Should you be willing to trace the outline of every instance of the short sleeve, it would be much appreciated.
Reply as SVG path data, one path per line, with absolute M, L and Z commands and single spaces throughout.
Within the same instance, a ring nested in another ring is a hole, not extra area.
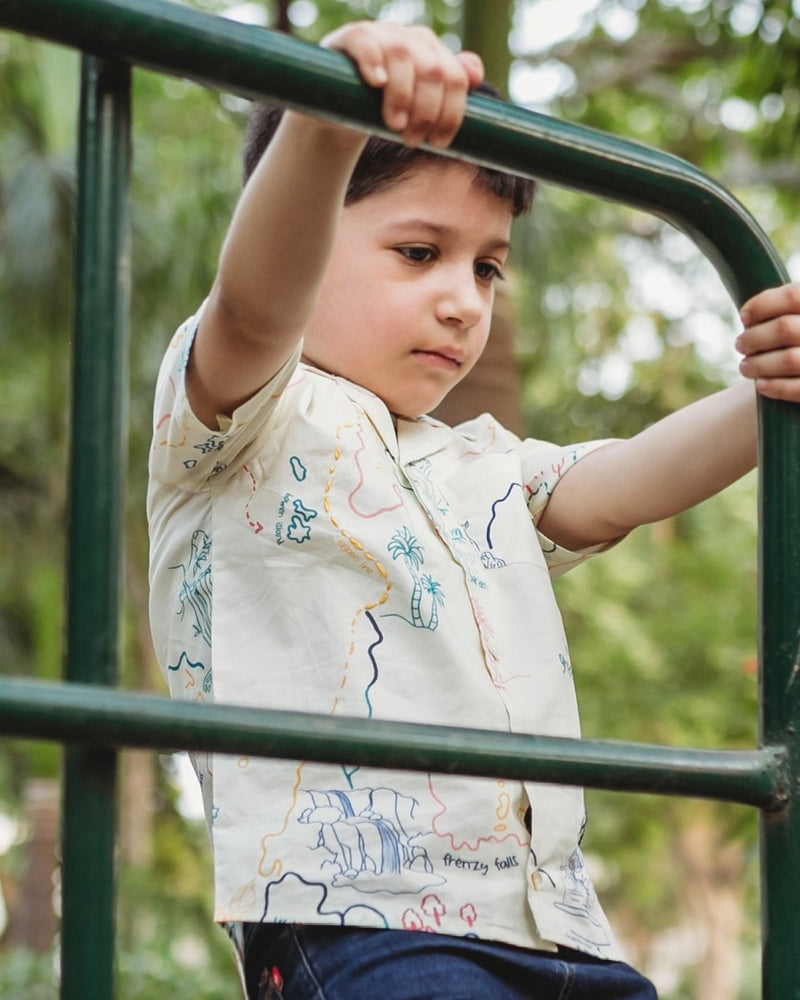
M 230 468 L 239 468 L 269 432 L 279 401 L 299 362 L 302 347 L 299 343 L 294 353 L 275 376 L 252 397 L 235 410 L 230 418 L 219 417 L 219 430 L 210 430 L 195 415 L 188 400 L 185 376 L 191 349 L 203 310 L 178 329 L 164 356 L 158 378 L 155 396 L 150 466 L 150 479 L 191 492 L 199 492 L 207 489 Z
M 601 440 L 574 445 L 561 446 L 528 439 L 520 443 L 524 486 L 528 505 L 533 521 L 537 526 L 555 487 L 563 475 L 579 461 L 592 452 L 613 443 L 613 439 Z M 578 551 L 572 551 L 559 546 L 540 532 L 536 527 L 547 566 L 552 577 L 560 576 L 593 555 L 606 550 L 610 545 L 605 543 Z

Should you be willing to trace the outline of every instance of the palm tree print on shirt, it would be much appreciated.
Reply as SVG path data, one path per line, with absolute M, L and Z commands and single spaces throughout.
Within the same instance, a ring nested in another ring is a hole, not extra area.
M 441 585 L 428 574 L 420 574 L 424 561 L 424 549 L 406 525 L 394 533 L 386 547 L 394 560 L 402 559 L 412 577 L 413 585 L 410 606 L 410 618 L 397 614 L 414 627 L 435 630 L 439 624 L 438 607 L 445 603 L 445 596 L 441 589 Z M 423 596 L 430 608 L 427 622 L 423 617 L 422 612 Z

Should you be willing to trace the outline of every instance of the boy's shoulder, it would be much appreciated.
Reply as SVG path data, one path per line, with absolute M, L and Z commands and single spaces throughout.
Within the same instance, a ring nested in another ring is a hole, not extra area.
M 509 430 L 492 414 L 488 412 L 484 412 L 468 420 L 454 425 L 452 429 L 454 434 L 484 450 L 509 450 L 520 446 L 522 441 L 516 434 Z M 434 421 L 429 416 L 428 420 Z

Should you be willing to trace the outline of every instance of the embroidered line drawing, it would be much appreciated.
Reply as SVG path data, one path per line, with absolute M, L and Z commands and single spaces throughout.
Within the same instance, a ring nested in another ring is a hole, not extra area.
M 417 893 L 444 880 L 433 873 L 433 867 L 424 848 L 413 842 L 422 834 L 410 835 L 408 830 L 418 804 L 416 800 L 388 787 L 356 789 L 348 792 L 336 790 L 303 790 L 311 804 L 299 814 L 298 822 L 318 826 L 317 842 L 311 850 L 322 851 L 320 870 L 333 869 L 331 882 L 334 887 L 347 886 L 362 892 Z
M 179 592 L 179 607 L 178 616 L 182 621 L 188 609 L 194 618 L 194 634 L 201 637 L 210 647 L 211 643 L 211 618 L 212 576 L 210 555 L 211 551 L 211 539 L 203 529 L 197 529 L 192 534 L 190 555 L 187 563 L 177 565 L 170 568 L 181 570 L 183 579 Z
M 428 574 L 420 574 L 420 570 L 424 563 L 424 549 L 406 525 L 394 533 L 386 547 L 394 560 L 401 559 L 412 576 L 413 586 L 410 604 L 410 619 L 400 615 L 384 615 L 383 617 L 400 617 L 416 628 L 421 628 L 433 631 L 439 626 L 438 606 L 445 604 L 445 596 L 441 589 L 441 585 Z M 422 601 L 426 594 L 429 611 L 426 621 L 422 614 Z

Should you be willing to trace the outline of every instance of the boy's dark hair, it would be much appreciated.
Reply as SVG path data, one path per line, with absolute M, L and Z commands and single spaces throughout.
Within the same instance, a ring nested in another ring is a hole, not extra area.
M 351 176 L 345 198 L 345 205 L 355 202 L 388 186 L 402 177 L 420 161 L 444 159 L 436 153 L 418 148 L 412 148 L 371 134 Z M 247 125 L 243 156 L 243 182 L 247 181 L 257 165 L 273 136 L 282 117 L 283 109 L 276 105 L 256 104 Z M 535 181 L 482 166 L 475 166 L 477 183 L 500 198 L 510 202 L 514 218 L 529 211 L 535 191 Z M 482 83 L 473 92 L 493 97 L 500 96 L 490 84 Z

